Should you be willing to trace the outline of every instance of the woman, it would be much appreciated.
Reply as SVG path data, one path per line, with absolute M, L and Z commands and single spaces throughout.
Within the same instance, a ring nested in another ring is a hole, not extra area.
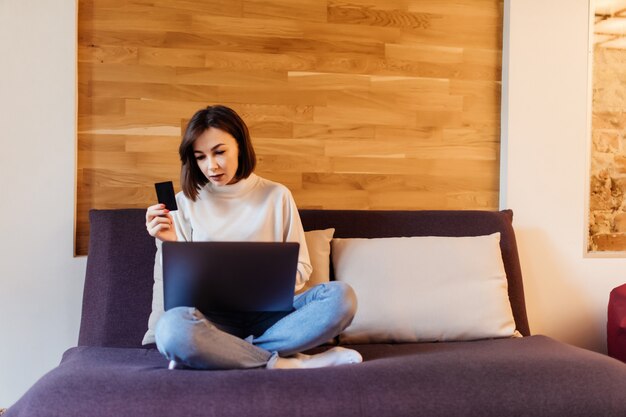
M 161 204 L 150 206 L 146 213 L 146 226 L 149 234 L 163 241 L 291 241 L 300 243 L 296 282 L 296 289 L 302 288 L 312 272 L 302 226 L 294 200 L 286 187 L 254 175 L 256 159 L 245 122 L 231 109 L 217 104 L 196 112 L 188 124 L 180 146 L 182 192 L 177 194 L 178 211 L 171 213 Z M 201 312 L 192 307 L 181 307 L 168 310 L 158 321 L 155 331 L 157 348 L 170 361 L 169 368 L 226 369 L 259 367 L 276 368 L 309 368 L 362 362 L 360 354 L 354 350 L 336 347 L 317 355 L 306 355 L 299 353 L 319 345 L 333 338 L 349 325 L 356 311 L 356 298 L 353 290 L 344 283 L 333 282 L 317 286 L 294 297 L 294 312 L 277 321 L 269 314 Z

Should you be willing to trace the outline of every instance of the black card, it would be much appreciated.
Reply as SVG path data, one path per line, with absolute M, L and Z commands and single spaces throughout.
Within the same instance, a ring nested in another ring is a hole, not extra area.
M 165 205 L 166 209 L 170 211 L 174 211 L 178 209 L 176 202 L 175 194 L 172 181 L 166 181 L 168 182 L 155 183 L 155 187 L 157 195 L 158 202 Z

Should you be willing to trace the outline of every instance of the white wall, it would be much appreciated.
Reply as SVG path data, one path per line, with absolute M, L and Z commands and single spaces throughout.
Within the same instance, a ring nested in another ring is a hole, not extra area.
M 41 376 L 59 363 L 63 350 L 76 344 L 81 310 L 81 297 L 86 258 L 73 258 L 74 157 L 75 127 L 74 117 L 75 65 L 75 6 L 72 0 L 0 0 L 0 191 L 2 198 L 0 205 L 0 408 L 10 406 Z
M 546 334 L 563 341 L 602 352 L 606 351 L 606 310 L 610 290 L 626 281 L 626 259 L 585 258 L 584 247 L 586 177 L 588 173 L 587 154 L 589 144 L 588 125 L 588 26 L 588 0 L 507 0 L 509 23 L 508 55 L 504 63 L 508 83 L 503 94 L 503 171 L 503 207 L 514 209 L 514 220 L 525 282 L 526 296 L 531 332 Z

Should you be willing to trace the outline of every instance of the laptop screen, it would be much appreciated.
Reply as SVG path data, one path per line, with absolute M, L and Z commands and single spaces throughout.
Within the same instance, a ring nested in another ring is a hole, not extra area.
M 243 312 L 264 311 L 292 311 L 299 249 L 299 244 L 294 242 L 164 242 L 162 246 L 163 260 L 164 305 L 166 310 L 179 306 L 196 307 L 202 312 L 217 311 L 239 311 Z

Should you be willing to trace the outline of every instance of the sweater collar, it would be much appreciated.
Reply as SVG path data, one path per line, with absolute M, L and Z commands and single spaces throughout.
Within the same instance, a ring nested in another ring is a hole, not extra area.
M 237 182 L 238 183 L 228 185 L 220 186 L 216 186 L 211 183 L 210 182 L 206 184 L 205 188 L 209 194 L 226 197 L 237 197 L 241 196 L 245 194 L 253 188 L 258 182 L 259 178 L 256 174 L 252 173 L 248 178 L 242 179 Z

